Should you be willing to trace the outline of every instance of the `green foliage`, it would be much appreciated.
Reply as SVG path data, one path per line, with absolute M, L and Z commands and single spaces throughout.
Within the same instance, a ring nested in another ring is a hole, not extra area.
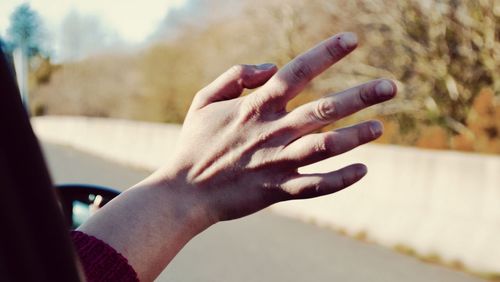
M 41 32 L 41 21 L 39 16 L 27 3 L 19 5 L 10 16 L 10 25 L 7 31 L 7 35 L 14 46 L 22 48 L 27 52 L 28 56 L 32 56 L 40 52 Z

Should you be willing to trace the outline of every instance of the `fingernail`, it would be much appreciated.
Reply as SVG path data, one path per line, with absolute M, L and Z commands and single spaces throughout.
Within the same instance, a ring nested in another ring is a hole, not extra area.
M 362 176 L 366 175 L 367 171 L 367 167 L 364 165 L 359 165 L 356 170 L 356 177 L 359 178 L 364 177 Z
M 392 83 L 386 80 L 384 80 L 380 82 L 375 86 L 375 92 L 378 97 L 386 99 L 392 97 L 394 94 L 394 89 Z
M 344 33 L 341 37 L 339 42 L 341 46 L 344 50 L 350 50 L 356 46 L 358 42 L 357 35 L 353 33 L 349 32 L 348 33 Z
M 382 134 L 383 130 L 382 126 L 380 122 L 372 122 L 370 125 L 370 130 L 373 136 L 374 137 L 378 137 Z
M 266 63 L 262 64 L 256 65 L 256 68 L 260 70 L 269 70 L 275 67 L 275 65 L 271 63 Z

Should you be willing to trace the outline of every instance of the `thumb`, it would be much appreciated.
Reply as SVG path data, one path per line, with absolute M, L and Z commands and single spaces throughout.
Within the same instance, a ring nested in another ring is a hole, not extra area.
M 252 89 L 261 86 L 265 83 L 276 73 L 277 69 L 276 65 L 268 63 L 264 64 L 258 65 L 236 65 L 232 67 L 217 78 L 214 81 L 197 93 L 193 102 L 194 107 L 201 108 L 211 103 L 219 101 L 227 100 L 239 97 L 242 93 L 244 89 Z

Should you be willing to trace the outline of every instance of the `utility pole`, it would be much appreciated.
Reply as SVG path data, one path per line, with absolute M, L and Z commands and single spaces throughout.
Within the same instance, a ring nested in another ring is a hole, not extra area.
M 29 115 L 29 89 L 28 85 L 29 65 L 27 51 L 25 46 L 20 46 L 14 50 L 13 54 L 14 64 L 16 72 L 17 81 L 21 96 L 22 101 L 25 108 Z
M 13 54 L 14 64 L 19 88 L 24 106 L 29 115 L 29 77 L 29 58 L 39 51 L 39 47 L 41 32 L 41 21 L 36 11 L 31 9 L 29 3 L 25 3 L 18 6 L 13 12 L 10 17 L 10 25 L 7 31 L 7 36 L 15 48 Z

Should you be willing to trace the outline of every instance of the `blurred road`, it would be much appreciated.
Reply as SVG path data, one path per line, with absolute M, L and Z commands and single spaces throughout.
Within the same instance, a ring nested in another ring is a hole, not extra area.
M 210 281 L 224 282 L 235 281 L 243 282 L 258 281 L 283 281 L 292 282 L 297 281 L 392 282 L 412 281 L 441 282 L 462 282 L 484 281 L 465 274 L 442 267 L 424 263 L 414 258 L 402 255 L 385 248 L 351 239 L 331 231 L 278 216 L 267 211 L 263 211 L 252 216 L 235 221 L 219 223 L 197 237 L 188 244 L 160 276 L 157 281 L 175 281 L 179 282 Z M 43 145 L 55 183 L 91 183 L 112 187 L 123 190 L 145 177 L 148 172 L 103 160 L 95 156 L 79 152 L 69 148 L 50 144 Z

